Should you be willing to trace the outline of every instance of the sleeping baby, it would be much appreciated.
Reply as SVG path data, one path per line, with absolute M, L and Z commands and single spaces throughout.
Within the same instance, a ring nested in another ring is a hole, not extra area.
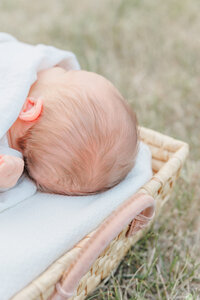
M 7 133 L 9 146 L 21 152 L 24 159 L 7 155 L 0 157 L 0 188 L 13 188 L 23 171 L 24 165 L 29 175 L 36 183 L 39 189 L 46 192 L 68 195 L 85 195 L 100 192 L 108 189 L 121 181 L 133 167 L 137 151 L 138 134 L 135 114 L 114 86 L 102 76 L 91 72 L 81 71 L 66 71 L 59 67 L 54 67 L 38 73 L 37 81 L 32 85 L 23 108 L 20 113 L 18 118 Z
M 46 192 L 68 195 L 87 195 L 104 191 L 114 186 L 124 178 L 133 167 L 137 153 L 138 139 L 137 121 L 133 111 L 114 86 L 105 78 L 97 74 L 81 70 L 73 70 L 79 67 L 71 53 L 48 46 L 30 46 L 19 42 L 9 35 L 0 34 L 0 45 L 5 50 L 1 52 L 1 71 L 2 76 L 0 84 L 4 81 L 1 100 L 5 108 L 5 97 L 9 97 L 11 103 L 15 104 L 12 99 L 21 99 L 18 95 L 22 95 L 20 109 L 8 128 L 4 126 L 6 134 L 4 138 L 5 145 L 12 151 L 4 153 L 0 148 L 0 189 L 10 189 L 16 185 L 25 168 L 28 174 L 35 182 L 39 190 Z M 8 116 L 1 111 L 0 132 L 3 132 L 3 120 L 6 125 L 13 110 L 15 114 L 16 108 L 9 104 Z M 37 77 L 33 80 L 33 69 L 31 62 L 38 70 Z M 27 90 L 29 80 L 32 83 Z M 15 56 L 13 56 L 13 46 L 15 50 Z M 25 82 L 24 88 L 20 82 Z M 9 90 L 6 85 L 12 86 Z M 60 65 L 55 63 L 60 61 Z

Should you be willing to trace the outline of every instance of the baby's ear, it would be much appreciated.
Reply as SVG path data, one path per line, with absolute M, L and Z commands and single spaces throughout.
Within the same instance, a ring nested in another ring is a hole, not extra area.
M 36 120 L 41 114 L 43 106 L 43 103 L 41 98 L 36 99 L 28 97 L 27 97 L 26 101 L 19 115 L 19 119 L 23 121 L 31 122 Z

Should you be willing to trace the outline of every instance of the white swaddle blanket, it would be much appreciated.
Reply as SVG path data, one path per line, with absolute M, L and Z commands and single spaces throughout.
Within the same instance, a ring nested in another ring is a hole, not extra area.
M 64 196 L 37 192 L 34 183 L 23 175 L 16 187 L 8 191 L 0 193 L 0 300 L 7 300 L 30 282 L 42 272 L 54 261 L 86 235 L 94 229 L 120 204 L 139 189 L 142 185 L 148 181 L 152 175 L 151 166 L 151 155 L 147 146 L 140 142 L 140 144 L 135 166 L 125 179 L 119 184 L 106 192 L 96 195 L 76 197 Z M 70 52 L 60 50 L 53 47 L 41 45 L 32 46 L 21 43 L 9 35 L 0 33 L 0 139 L 2 138 L 18 116 L 28 94 L 30 87 L 36 79 L 38 71 L 57 65 L 67 69 L 78 69 L 79 65 L 74 55 Z

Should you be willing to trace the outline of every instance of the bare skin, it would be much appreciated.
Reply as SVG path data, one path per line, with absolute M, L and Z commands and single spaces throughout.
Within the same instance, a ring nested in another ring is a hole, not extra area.
M 6 189 L 15 186 L 20 176 L 22 175 L 24 167 L 24 163 L 23 159 L 14 156 L 6 155 L 0 155 L 0 187 Z

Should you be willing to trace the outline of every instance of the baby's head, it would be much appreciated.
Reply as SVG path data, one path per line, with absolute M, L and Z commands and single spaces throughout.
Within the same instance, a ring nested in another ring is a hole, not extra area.
M 69 71 L 56 67 L 39 73 L 38 79 L 31 89 L 29 95 L 34 101 L 38 99 L 42 100 L 43 106 L 41 114 L 37 120 L 29 127 L 24 135 L 18 138 L 17 142 L 18 148 L 23 154 L 26 168 L 31 178 L 33 178 L 40 189 L 46 192 L 50 192 L 69 195 L 83 195 L 95 193 L 106 190 L 120 182 L 128 173 L 133 167 L 137 152 L 138 136 L 137 121 L 134 113 L 130 107 L 117 90 L 110 82 L 100 75 L 91 72 L 81 71 Z

